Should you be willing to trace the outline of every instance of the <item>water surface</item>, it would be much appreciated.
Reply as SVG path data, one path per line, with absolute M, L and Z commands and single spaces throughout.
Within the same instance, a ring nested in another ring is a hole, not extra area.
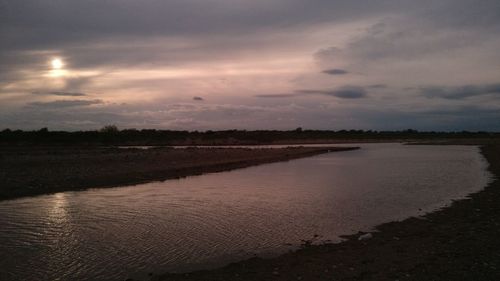
M 450 203 L 451 199 L 460 198 L 485 186 L 489 176 L 485 169 L 487 165 L 475 146 L 405 146 L 397 144 L 363 144 L 361 150 L 331 153 L 292 161 L 269 164 L 232 171 L 127 187 L 61 193 L 0 202 L 0 280 L 119 280 L 137 273 L 190 270 L 218 265 L 257 254 L 278 253 L 291 248 L 286 243 L 296 245 L 318 233 L 323 240 L 339 241 L 338 236 L 368 229 L 378 224 L 421 214 Z

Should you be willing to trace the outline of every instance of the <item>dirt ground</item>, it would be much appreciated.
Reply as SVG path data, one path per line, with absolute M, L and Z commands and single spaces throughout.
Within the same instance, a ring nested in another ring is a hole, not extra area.
M 262 149 L 226 148 L 188 148 L 176 149 L 167 147 L 146 149 L 130 148 L 82 147 L 38 147 L 16 146 L 14 147 L 0 147 L 0 200 L 42 194 L 73 190 L 80 190 L 89 188 L 121 186 L 182 177 L 210 172 L 217 172 L 271 162 L 282 161 L 324 153 L 350 149 L 333 147 Z

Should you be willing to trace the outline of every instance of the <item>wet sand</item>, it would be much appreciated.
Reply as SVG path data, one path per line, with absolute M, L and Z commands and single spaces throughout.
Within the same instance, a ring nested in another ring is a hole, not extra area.
M 216 148 L 194 148 L 176 149 L 167 147 L 147 149 L 128 148 L 130 149 L 98 147 L 37 147 L 15 146 L 13 147 L 0 147 L 0 200 L 27 196 L 93 188 L 123 186 L 195 175 L 212 172 L 218 172 L 261 164 L 288 160 L 336 151 L 350 150 L 355 148 L 316 147 L 312 148 L 303 147 L 272 149 Z
M 165 274 L 161 276 L 153 276 L 151 280 L 201 280 L 205 281 L 218 280 L 375 280 L 500 280 L 500 180 L 500 145 L 485 145 L 480 150 L 490 164 L 489 171 L 497 177 L 482 191 L 463 200 L 455 201 L 451 206 L 418 218 L 410 218 L 400 222 L 387 223 L 377 227 L 371 238 L 359 240 L 361 233 L 347 237 L 345 242 L 337 244 L 312 245 L 305 243 L 303 249 L 270 259 L 255 258 L 231 264 L 219 269 L 181 274 Z

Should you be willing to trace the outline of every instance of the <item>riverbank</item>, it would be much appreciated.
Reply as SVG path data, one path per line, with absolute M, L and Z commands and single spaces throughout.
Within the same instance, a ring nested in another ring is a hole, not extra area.
M 483 191 L 470 195 L 467 199 L 456 201 L 450 206 L 419 218 L 410 218 L 400 222 L 392 222 L 378 226 L 368 239 L 359 239 L 362 233 L 346 237 L 346 241 L 336 244 L 310 245 L 306 243 L 303 249 L 270 259 L 255 258 L 231 264 L 219 269 L 181 274 L 167 274 L 153 277 L 154 280 L 166 280 L 170 281 L 183 280 L 193 281 L 198 280 L 321 280 L 486 280 L 500 280 L 500 274 L 500 185 L 500 145 L 486 145 L 481 148 L 481 152 L 489 163 L 489 170 L 496 177 Z
M 39 147 L 16 146 L 14 147 L 0 147 L 0 200 L 27 196 L 93 188 L 122 186 L 169 179 L 214 172 L 218 172 L 272 162 L 283 161 L 336 151 L 342 151 L 356 149 L 356 147 L 302 147 L 271 149 L 219 148 L 189 148 L 177 149 L 165 147 L 147 149 L 127 148 L 129 149 L 98 147 Z

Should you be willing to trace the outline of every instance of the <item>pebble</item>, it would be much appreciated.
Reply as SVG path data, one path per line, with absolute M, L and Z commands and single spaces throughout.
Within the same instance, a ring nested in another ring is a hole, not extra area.
M 362 241 L 363 240 L 367 240 L 372 238 L 374 236 L 370 233 L 366 233 L 368 234 L 364 234 L 360 236 L 359 236 L 358 240 Z

